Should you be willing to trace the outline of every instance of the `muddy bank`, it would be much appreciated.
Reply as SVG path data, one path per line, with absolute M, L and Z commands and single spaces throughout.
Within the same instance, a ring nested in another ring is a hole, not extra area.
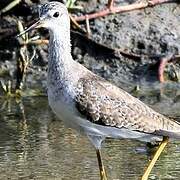
M 180 8 L 177 3 L 165 3 L 167 4 L 158 5 L 154 7 L 119 14 L 115 14 L 95 19 L 90 21 L 90 30 L 91 28 L 90 40 L 86 38 L 86 36 L 73 31 L 72 34 L 72 52 L 74 59 L 85 65 L 88 68 L 105 78 L 128 90 L 132 90 L 136 85 L 153 88 L 159 88 L 160 86 L 158 79 L 158 69 L 161 57 L 180 54 Z M 32 1 L 32 5 L 21 3 L 10 11 L 2 15 L 1 19 L 0 48 L 0 76 L 1 80 L 13 80 L 13 85 L 15 88 L 16 76 L 16 62 L 19 49 L 19 45 L 16 39 L 14 38 L 17 33 L 17 19 L 21 19 L 25 25 L 30 24 L 37 16 L 37 10 L 34 8 L 40 1 Z M 28 47 L 31 55 L 33 49 L 36 49 L 36 54 L 32 62 L 28 68 L 24 88 L 39 88 L 46 92 L 47 49 L 47 45 L 43 45 L 39 46 L 32 46 Z M 107 1 L 99 1 L 101 2 L 91 1 L 87 2 L 81 1 L 77 1 L 77 4 L 82 6 L 85 8 L 80 11 L 74 11 L 72 12 L 79 15 L 89 13 L 105 8 Z M 165 69 L 166 79 L 173 81 L 179 81 L 180 66 L 178 61 L 167 64 Z M 44 39 L 48 38 L 48 33 L 44 30 L 40 30 L 39 33 Z M 115 5 L 126 5 L 128 1 L 117 1 Z M 29 33 L 31 37 L 38 33 L 36 32 L 38 31 Z M 83 21 L 80 26 L 85 27 L 85 25 Z M 8 29 L 9 35 L 4 29 Z M 2 3 L 1 8 L 6 5 Z M 100 46 L 102 45 L 107 47 Z
M 165 56 L 169 54 L 179 54 L 180 50 L 180 23 L 179 19 L 180 15 L 180 9 L 175 2 L 171 4 L 165 4 L 161 5 L 151 8 L 147 8 L 143 10 L 138 10 L 120 14 L 116 14 L 96 19 L 90 23 L 91 28 L 92 32 L 92 38 L 98 43 L 107 45 L 109 47 L 123 50 L 128 52 L 137 54 L 142 56 L 139 61 L 135 61 L 133 56 L 131 59 L 121 56 L 120 60 L 113 63 L 114 59 L 110 59 L 110 65 L 112 61 L 112 63 L 114 66 L 112 71 L 110 67 L 111 75 L 114 75 L 113 70 L 115 70 L 117 76 L 126 81 L 138 81 L 144 79 L 151 82 L 157 80 L 157 72 L 156 66 L 153 67 L 154 64 L 158 63 L 159 58 L 157 57 Z M 169 65 L 166 70 L 170 70 L 170 66 Z M 179 66 L 177 62 L 177 68 L 179 71 Z M 122 5 L 122 3 L 117 3 L 117 5 Z M 102 7 L 97 7 L 97 9 L 101 9 Z M 104 72 L 106 77 L 107 72 Z M 143 56 L 148 55 L 150 56 Z

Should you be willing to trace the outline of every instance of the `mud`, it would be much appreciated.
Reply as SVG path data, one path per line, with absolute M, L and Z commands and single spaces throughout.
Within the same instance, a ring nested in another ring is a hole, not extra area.
M 85 65 L 86 67 L 105 78 L 113 82 L 119 86 L 123 86 L 126 90 L 132 90 L 135 86 L 154 87 L 160 87 L 157 76 L 157 72 L 160 58 L 164 56 L 173 55 L 178 55 L 180 52 L 180 8 L 178 3 L 165 3 L 167 4 L 158 5 L 154 7 L 119 14 L 115 14 L 100 18 L 95 19 L 90 21 L 91 35 L 89 40 L 85 37 L 72 32 L 72 52 L 74 59 Z M 37 15 L 37 11 L 34 7 L 40 2 L 34 0 L 31 7 L 25 4 L 21 3 L 6 14 L 1 17 L 1 29 L 10 28 L 13 30 L 8 37 L 6 32 L 0 34 L 0 76 L 1 80 L 5 80 L 9 79 L 15 82 L 16 76 L 16 63 L 19 46 L 16 39 L 14 38 L 17 33 L 17 26 L 15 20 L 19 19 L 23 20 L 24 24 L 28 24 L 34 20 Z M 46 89 L 46 79 L 47 61 L 46 57 L 47 53 L 47 46 L 45 44 L 42 48 L 31 47 L 30 52 L 33 48 L 37 48 L 35 57 L 27 72 L 24 88 L 42 88 L 45 93 Z M 105 8 L 106 2 L 102 0 L 100 1 L 77 1 L 79 5 L 83 6 L 85 10 L 75 13 L 79 15 L 86 12 L 89 13 Z M 165 70 L 167 79 L 174 80 L 175 72 L 180 72 L 179 62 L 174 63 L 170 63 L 167 65 Z M 139 57 L 130 56 L 126 56 L 119 53 L 115 53 L 113 49 L 135 54 Z M 116 1 L 116 6 L 124 5 L 134 2 L 122 1 Z M 41 30 L 40 34 L 48 38 L 47 31 Z M 105 46 L 97 45 L 96 42 Z M 41 51 L 43 48 L 43 56 Z M 3 2 L 1 6 L 4 6 Z M 84 25 L 82 22 L 82 28 Z

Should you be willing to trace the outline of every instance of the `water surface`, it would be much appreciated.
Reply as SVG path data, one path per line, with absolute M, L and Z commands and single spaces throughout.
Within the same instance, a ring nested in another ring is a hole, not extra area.
M 57 119 L 48 106 L 47 97 L 35 97 L 33 98 L 23 98 L 20 102 L 13 99 L 6 100 L 4 99 L 0 99 L 1 108 L 0 119 L 0 179 L 4 180 L 8 179 L 17 180 L 31 180 L 68 180 L 72 179 L 77 180 L 99 180 L 99 173 L 96 156 L 94 149 L 86 138 L 78 134 L 73 130 L 65 128 L 62 121 Z M 103 145 L 102 152 L 104 163 L 110 180 L 137 180 L 141 176 L 150 156 L 148 149 L 144 143 L 136 141 L 124 140 L 116 140 L 108 139 Z M 157 163 L 151 174 L 150 179 L 162 179 L 166 180 L 175 179 L 180 179 L 180 142 L 174 142 L 169 144 Z M 164 108 L 162 112 L 167 111 L 168 113 L 169 103 L 157 102 L 148 104 L 153 104 L 154 108 L 159 109 L 164 103 Z M 145 101 L 149 102 L 147 98 Z

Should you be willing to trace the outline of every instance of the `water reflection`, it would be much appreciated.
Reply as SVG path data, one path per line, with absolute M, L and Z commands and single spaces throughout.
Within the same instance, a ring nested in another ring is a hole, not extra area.
M 51 180 L 58 179 L 68 180 L 72 179 L 77 180 L 81 179 L 83 180 L 88 179 L 92 180 L 99 179 L 99 173 L 95 151 L 87 139 L 79 135 L 75 131 L 64 128 L 63 123 L 55 118 L 48 106 L 47 97 L 37 97 L 35 98 L 25 98 L 21 101 L 17 102 L 13 99 L 5 100 L 0 100 L 1 107 L 0 120 L 0 179 L 24 179 L 22 180 L 36 179 L 40 180 L 45 179 Z M 103 145 L 102 153 L 109 179 L 129 179 L 136 180 L 142 175 L 144 167 L 147 165 L 148 157 L 147 153 L 140 153 L 135 150 L 139 148 L 145 149 L 146 147 L 144 143 L 127 140 L 114 140 L 108 139 Z M 152 172 L 150 179 L 180 179 L 180 143 L 175 142 L 168 145 L 165 152 L 163 153 Z M 157 105 L 155 102 L 153 106 Z

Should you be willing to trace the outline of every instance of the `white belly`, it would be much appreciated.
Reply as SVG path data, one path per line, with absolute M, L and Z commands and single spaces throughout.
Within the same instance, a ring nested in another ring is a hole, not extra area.
M 58 118 L 64 121 L 67 125 L 70 120 L 71 122 L 73 118 L 75 113 L 75 109 L 73 104 L 72 99 L 68 98 L 69 97 L 64 97 L 59 95 L 55 95 L 55 93 L 50 90 L 48 90 L 48 98 L 49 104 L 54 113 L 58 116 Z

